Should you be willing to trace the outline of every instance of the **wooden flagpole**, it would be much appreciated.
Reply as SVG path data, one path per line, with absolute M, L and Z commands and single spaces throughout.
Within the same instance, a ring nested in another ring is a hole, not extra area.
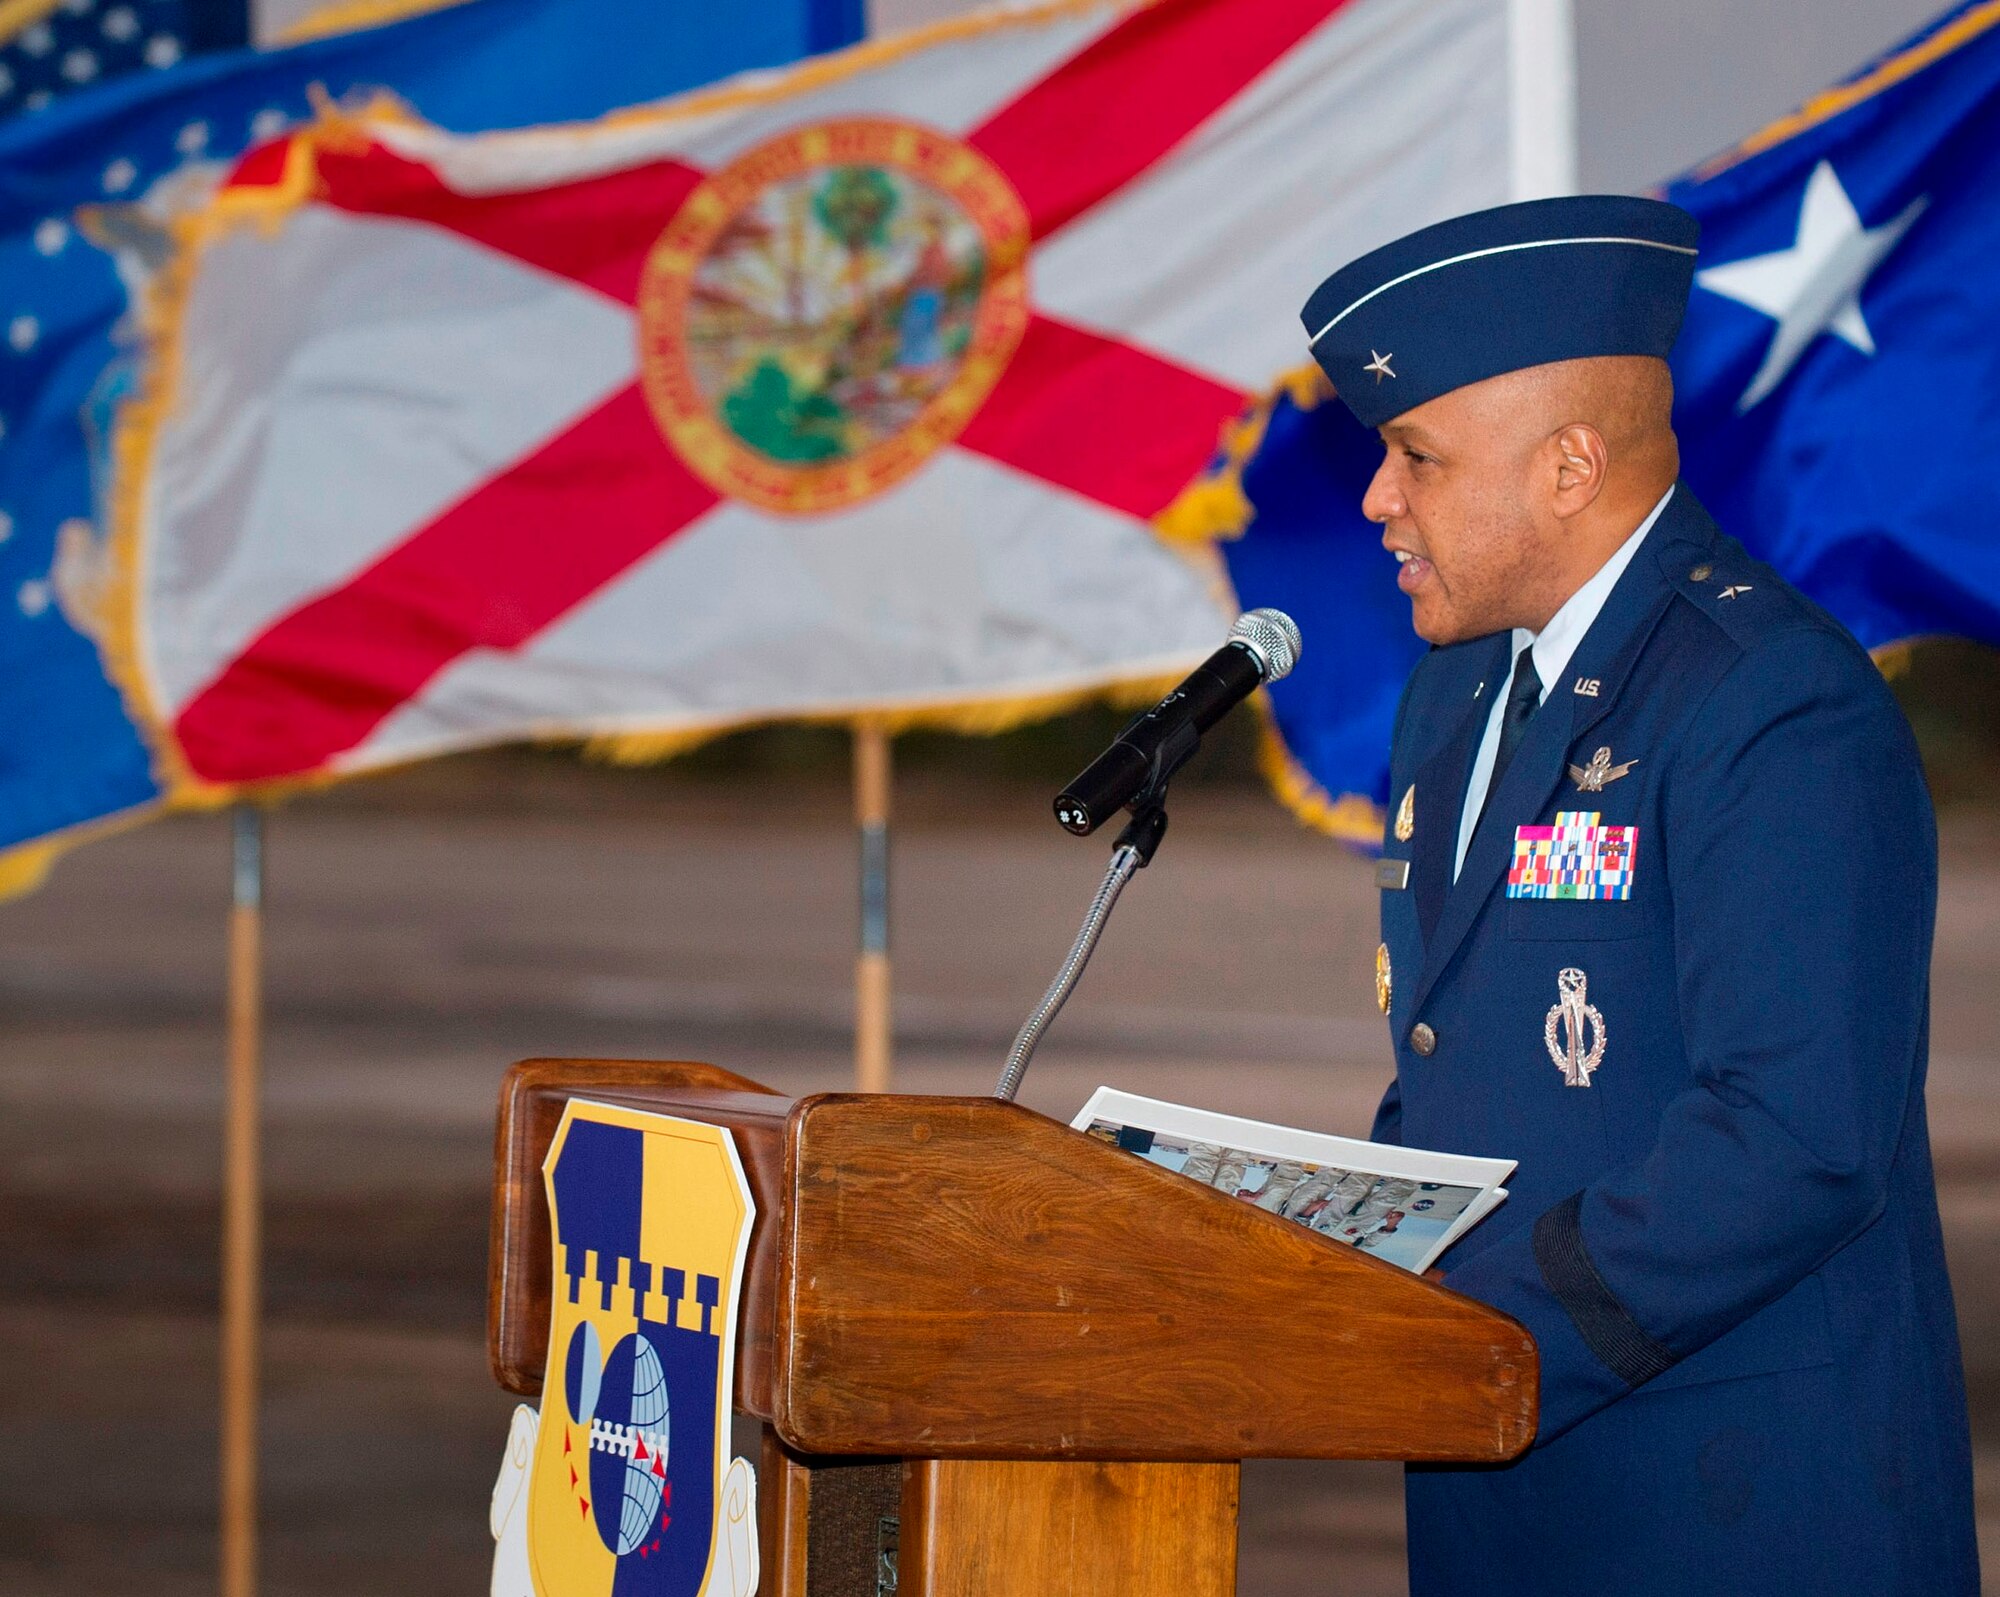
M 856 819 L 859 834 L 860 920 L 855 993 L 855 1066 L 857 1090 L 864 1092 L 888 1092 L 892 1070 L 891 968 L 888 947 L 888 835 L 892 774 L 890 737 L 880 726 L 857 724 L 854 730 L 854 780 Z
M 222 1235 L 220 1437 L 220 1589 L 223 1597 L 253 1597 L 257 1581 L 257 1512 L 261 1206 L 260 1161 L 262 986 L 263 813 L 246 803 L 233 810 L 232 904 L 228 935 L 227 1054 Z

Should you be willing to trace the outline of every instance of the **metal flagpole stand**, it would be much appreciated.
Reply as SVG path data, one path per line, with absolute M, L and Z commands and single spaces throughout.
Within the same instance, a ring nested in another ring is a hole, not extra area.
M 855 985 L 855 1068 L 857 1091 L 888 1092 L 892 1070 L 891 968 L 888 947 L 888 828 L 891 792 L 891 740 L 881 726 L 857 724 L 854 730 L 854 790 L 859 843 L 860 926 Z
M 227 1047 L 221 1297 L 220 1474 L 220 1589 L 223 1597 L 253 1597 L 257 1579 L 258 1342 L 261 1301 L 260 1085 L 262 1040 L 262 927 L 264 815 L 245 803 L 233 810 L 232 904 L 228 936 Z

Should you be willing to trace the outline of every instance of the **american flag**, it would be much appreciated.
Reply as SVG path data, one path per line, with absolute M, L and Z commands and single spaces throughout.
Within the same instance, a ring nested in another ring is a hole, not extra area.
M 16 30 L 0 44 L 0 116 L 43 110 L 59 96 L 134 72 L 166 70 L 193 54 L 243 46 L 249 42 L 248 0 L 36 0 L 15 12 Z

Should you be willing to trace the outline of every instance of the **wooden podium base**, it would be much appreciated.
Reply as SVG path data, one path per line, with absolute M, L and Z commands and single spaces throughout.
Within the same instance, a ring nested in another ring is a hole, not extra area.
M 767 1427 L 760 1478 L 763 1591 L 771 1597 L 1036 1597 L 1075 1592 L 1101 1597 L 1232 1597 L 1235 1587 L 1240 1466 L 1232 1463 L 1161 1463 L 810 1459 L 790 1452 Z
M 1028 1597 L 1032 1594 L 1089 1593 L 1102 1597 L 1231 1597 L 1235 1590 L 1239 1465 L 1232 1463 L 1017 1462 L 920 1460 L 904 1464 L 899 1597 Z
M 792 1102 L 719 1068 L 684 1062 L 525 1060 L 508 1072 L 497 1131 L 488 1336 L 496 1378 L 524 1397 L 542 1392 L 555 1285 L 543 1164 L 568 1100 L 578 1096 L 728 1128 L 756 1202 L 740 1301 L 733 1409 L 767 1423 L 759 1479 L 762 1592 L 768 1597 L 1221 1597 L 1234 1592 L 1241 1458 L 1340 1458 L 1499 1463 L 1526 1450 L 1536 1431 L 1537 1354 L 1527 1330 L 1494 1310 L 1008 1102 L 921 1096 L 821 1095 Z

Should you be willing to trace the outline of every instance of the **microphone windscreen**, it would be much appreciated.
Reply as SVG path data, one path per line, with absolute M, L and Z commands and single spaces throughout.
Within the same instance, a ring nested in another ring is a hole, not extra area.
M 1274 608 L 1257 608 L 1242 614 L 1231 629 L 1230 640 L 1241 644 L 1255 654 L 1263 667 L 1263 680 L 1268 683 L 1286 676 L 1296 665 L 1302 649 L 1301 635 L 1295 622 L 1285 613 Z

